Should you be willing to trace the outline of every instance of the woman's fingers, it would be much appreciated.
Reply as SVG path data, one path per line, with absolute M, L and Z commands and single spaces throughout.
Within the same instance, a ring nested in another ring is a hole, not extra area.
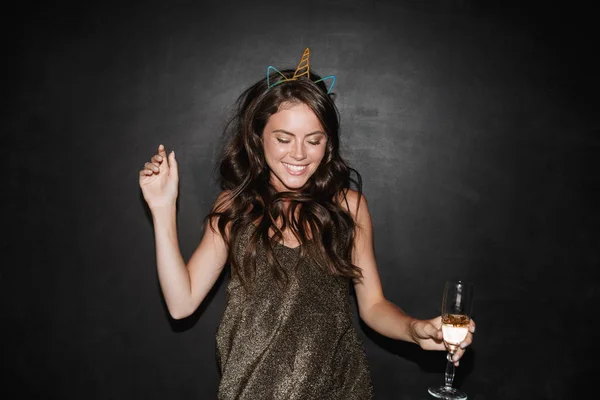
M 178 163 L 175 157 L 175 154 L 172 150 L 168 157 L 169 169 L 170 176 L 174 178 L 176 182 L 177 180 L 178 182 Z
M 464 341 L 462 342 L 452 358 L 453 361 L 455 366 L 458 366 L 460 358 L 464 355 L 465 352 L 467 347 L 470 346 L 473 340 L 473 336 L 472 331 L 470 331 Z M 474 326 L 473 329 L 474 331 Z
M 145 169 L 150 171 L 154 173 L 158 173 L 159 171 L 159 166 L 153 163 L 147 162 L 146 162 L 144 166 L 145 166 Z
M 167 158 L 167 156 L 166 151 L 164 145 L 160 144 L 158 148 L 158 156 L 160 156 L 162 160 L 168 159 Z M 164 163 L 160 164 L 163 165 L 168 168 L 168 163 Z
M 473 343 L 473 333 L 475 333 L 475 323 L 472 319 L 469 325 L 469 332 L 465 338 L 460 345 L 460 349 L 465 349 Z M 464 350 L 461 351 L 464 353 Z
M 158 147 L 158 153 L 153 155 L 150 162 L 146 162 L 143 169 L 139 172 L 141 177 L 146 176 L 150 176 L 154 174 L 158 174 L 162 171 L 168 171 L 169 165 L 164 145 L 160 144 Z
M 455 366 L 459 366 L 459 361 L 462 357 L 464 355 L 465 351 L 464 349 L 458 349 L 454 354 L 452 357 L 452 360 Z
M 169 157 L 166 153 L 164 145 L 160 144 L 158 147 L 158 152 L 152 156 L 150 161 L 145 163 L 143 168 L 140 172 L 140 178 L 147 177 L 154 175 L 158 175 L 162 173 L 168 176 L 174 172 L 169 170 L 174 168 L 176 174 L 176 162 L 173 153 Z M 170 169 L 171 164 L 175 164 L 171 167 Z
M 461 343 L 460 346 L 459 344 L 460 349 L 466 349 L 472 343 L 473 339 L 473 334 L 470 332 L 469 331 L 467 335 L 465 338 Z

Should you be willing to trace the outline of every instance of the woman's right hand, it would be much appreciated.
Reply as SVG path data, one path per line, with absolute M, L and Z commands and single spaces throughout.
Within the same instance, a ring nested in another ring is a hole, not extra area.
M 161 144 L 158 148 L 158 153 L 153 156 L 150 161 L 145 163 L 143 168 L 139 174 L 139 184 L 145 199 L 151 211 L 155 209 L 166 207 L 174 207 L 178 194 L 178 168 L 176 159 L 173 151 L 167 156 L 164 146 Z

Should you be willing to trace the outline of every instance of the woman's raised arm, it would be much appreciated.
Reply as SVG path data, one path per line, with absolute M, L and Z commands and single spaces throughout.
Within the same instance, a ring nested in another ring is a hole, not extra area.
M 160 144 L 158 151 L 140 172 L 140 178 L 139 182 L 145 199 L 151 211 L 154 229 L 157 269 L 160 284 L 170 315 L 177 320 L 186 317 L 195 311 L 215 283 L 227 260 L 227 247 L 221 235 L 209 226 L 205 227 L 203 237 L 199 245 L 186 265 L 181 253 L 178 240 L 176 220 L 176 200 L 178 193 L 178 169 L 174 151 L 167 156 L 164 146 Z

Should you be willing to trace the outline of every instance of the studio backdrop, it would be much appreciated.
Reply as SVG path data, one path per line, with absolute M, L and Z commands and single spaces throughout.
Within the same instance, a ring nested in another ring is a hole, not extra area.
M 219 378 L 215 352 L 215 333 L 225 303 L 226 273 L 195 314 L 177 322 L 168 315 L 157 280 L 152 222 L 138 185 L 138 172 L 161 144 L 177 153 L 180 176 L 178 223 L 181 252 L 187 261 L 203 235 L 202 221 L 220 190 L 216 166 L 224 140 L 222 134 L 239 93 L 265 75 L 268 66 L 295 68 L 306 46 L 311 49 L 311 68 L 320 75 L 337 75 L 333 93 L 341 118 L 342 157 L 363 176 L 363 191 L 372 214 L 377 262 L 386 296 L 416 318 L 439 316 L 444 281 L 461 278 L 475 283 L 474 319 L 478 330 L 456 373 L 455 383 L 473 399 L 577 399 L 594 381 L 597 362 L 592 326 L 598 301 L 599 228 L 598 159 L 600 129 L 597 73 L 588 10 L 527 6 L 521 3 L 454 0 L 254 2 L 250 1 L 157 1 L 82 3 L 24 7 L 6 17 L 16 24 L 5 62 L 11 70 L 4 93 L 8 95 L 2 126 L 6 154 L 5 260 L 0 277 L 3 312 L 3 398 L 78 399 L 215 399 Z M 356 327 L 366 349 L 377 399 L 428 399 L 427 387 L 443 383 L 445 354 L 386 339 L 361 323 L 354 307 Z

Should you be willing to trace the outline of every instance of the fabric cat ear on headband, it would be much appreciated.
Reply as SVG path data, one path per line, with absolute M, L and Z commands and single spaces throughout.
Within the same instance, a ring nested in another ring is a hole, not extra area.
M 310 79 L 310 64 L 309 62 L 310 52 L 309 48 L 306 48 L 294 74 L 291 78 L 287 78 L 278 70 L 272 66 L 268 66 L 267 71 L 267 84 L 268 88 L 273 87 L 283 82 L 288 81 L 296 80 L 301 77 L 305 76 Z M 328 80 L 332 80 L 332 82 L 326 94 L 330 94 L 333 88 L 337 78 L 333 75 L 329 75 L 314 82 L 315 83 Z M 270 76 L 272 71 L 276 72 L 283 78 L 273 83 L 270 82 Z

